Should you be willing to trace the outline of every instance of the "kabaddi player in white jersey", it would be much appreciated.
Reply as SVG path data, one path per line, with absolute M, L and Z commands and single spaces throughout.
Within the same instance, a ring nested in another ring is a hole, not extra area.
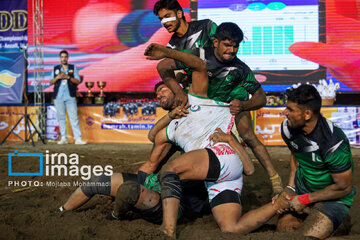
M 168 143 L 172 142 L 183 149 L 185 153 L 163 167 L 163 172 L 160 177 L 161 187 L 161 196 L 164 210 L 161 230 L 169 236 L 175 237 L 179 202 L 181 195 L 181 187 L 180 180 L 190 179 L 195 180 L 205 180 L 209 196 L 210 205 L 214 216 L 222 231 L 229 232 L 247 233 L 259 227 L 273 216 L 281 205 L 288 204 L 280 197 L 274 204 L 270 203 L 258 209 L 249 212 L 241 217 L 241 208 L 240 195 L 242 187 L 242 174 L 251 174 L 255 171 L 251 160 L 241 145 L 232 137 L 223 133 L 230 133 L 233 122 L 233 118 L 227 105 L 207 98 L 208 80 L 205 62 L 196 56 L 186 53 L 173 50 L 157 44 L 152 44 L 145 51 L 148 60 L 156 60 L 167 58 L 171 61 L 176 60 L 184 63 L 193 69 L 192 77 L 193 81 L 189 91 L 189 102 L 191 106 L 186 117 L 172 120 L 169 115 L 157 123 L 156 128 L 155 144 L 150 159 L 138 169 L 148 173 L 153 172 L 160 163 L 157 157 Z M 160 99 L 160 104 L 172 106 L 173 97 L 169 97 L 164 100 Z M 188 110 L 177 107 L 174 111 L 179 111 L 179 116 Z M 172 78 L 173 71 L 168 71 Z M 162 76 L 167 75 L 162 72 Z

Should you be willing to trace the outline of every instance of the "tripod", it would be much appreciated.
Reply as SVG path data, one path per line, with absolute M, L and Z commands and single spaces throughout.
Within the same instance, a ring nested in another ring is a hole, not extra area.
M 28 142 L 31 140 L 33 146 L 35 146 L 35 144 L 33 138 L 33 137 L 36 132 L 43 143 L 44 145 L 45 143 L 45 139 L 43 138 L 33 122 L 30 117 L 27 110 L 29 100 L 28 100 L 26 92 L 27 92 L 27 80 L 26 82 L 27 76 L 27 62 L 26 65 L 24 77 L 25 79 L 24 82 L 24 86 L 23 95 L 25 99 L 25 110 L 24 114 L 17 122 L 1 142 L 0 145 L 2 145 L 10 135 L 12 133 L 24 142 Z M 20 124 L 23 119 L 24 119 L 25 124 L 24 122 L 25 128 L 24 126 L 25 134 L 25 139 L 22 139 L 15 131 L 16 127 Z M 31 129 L 31 125 L 32 126 L 34 130 L 32 133 Z M 26 51 L 25 54 L 25 58 L 27 61 L 26 56 Z
M 44 139 L 41 135 L 39 131 L 37 129 L 35 125 L 31 119 L 30 116 L 27 111 L 28 101 L 28 99 L 25 93 L 26 91 L 25 89 L 23 94 L 26 100 L 25 105 L 25 110 L 24 114 L 17 122 L 12 128 L 9 132 L 1 142 L 0 145 L 2 145 L 10 135 L 12 133 L 24 142 L 28 142 L 31 140 L 33 146 L 35 146 L 35 144 L 33 138 L 34 134 L 37 133 L 39 138 L 40 138 L 43 143 L 44 144 L 45 144 L 45 140 Z M 25 128 L 24 126 L 25 134 L 25 139 L 22 139 L 15 131 L 16 127 L 20 124 L 23 119 L 24 119 L 25 124 L 24 122 Z M 32 126 L 34 130 L 32 133 L 31 129 L 31 125 Z M 26 80 L 25 83 L 26 85 Z
M 1 142 L 0 145 L 2 145 L 10 135 L 12 133 L 24 142 L 28 142 L 31 140 L 33 146 L 35 146 L 35 144 L 33 138 L 34 134 L 37 133 L 39 138 L 40 138 L 43 143 L 44 144 L 45 144 L 45 140 L 44 139 L 41 135 L 32 121 L 28 113 L 27 114 L 27 110 L 28 100 L 25 105 L 25 112 L 24 114 L 17 122 L 12 128 L 10 131 Z M 14 131 L 19 124 L 20 124 L 23 119 L 24 119 L 25 131 L 25 139 L 23 139 Z M 31 129 L 31 125 L 32 126 L 34 130 L 32 133 Z

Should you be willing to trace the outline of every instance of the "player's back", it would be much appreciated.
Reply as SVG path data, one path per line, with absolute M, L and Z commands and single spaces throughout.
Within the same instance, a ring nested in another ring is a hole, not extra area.
M 185 117 L 173 120 L 168 126 L 166 131 L 168 139 L 180 147 L 186 152 L 207 147 L 210 145 L 210 135 L 214 133 L 217 127 L 226 133 L 229 133 L 234 122 L 234 117 L 230 114 L 229 105 L 226 103 L 214 101 L 214 100 L 189 94 L 188 96 L 191 107 L 189 109 L 189 114 Z

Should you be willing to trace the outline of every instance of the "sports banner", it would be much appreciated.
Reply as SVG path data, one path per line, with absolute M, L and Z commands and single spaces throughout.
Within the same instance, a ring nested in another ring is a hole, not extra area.
M 280 126 L 282 122 L 286 117 L 283 113 L 286 107 L 265 107 L 255 112 L 255 128 L 256 134 L 261 142 L 265 145 L 270 146 L 274 146 L 285 145 L 281 137 Z M 360 107 L 324 107 L 320 110 L 324 117 L 330 120 L 339 126 L 344 132 L 347 136 L 349 140 L 351 145 L 360 145 Z
M 0 52 L 18 52 L 25 49 L 27 45 L 27 39 L 28 15 L 27 8 L 28 0 L 0 0 L 0 17 L 1 21 L 0 28 Z
M 274 146 L 285 145 L 282 139 L 280 131 L 281 122 L 285 119 L 285 115 L 283 113 L 286 107 L 265 107 L 261 109 L 256 111 L 255 110 L 254 119 L 254 129 L 257 136 L 260 141 L 265 145 L 270 146 Z
M 120 104 L 114 103 L 109 103 L 103 106 L 82 106 L 78 107 L 78 114 L 82 138 L 90 143 L 150 143 L 147 137 L 149 131 L 160 118 L 164 116 L 167 112 L 161 108 L 152 106 L 149 106 L 153 103 L 143 104 L 138 106 L 135 104 L 128 104 L 120 106 Z M 47 108 L 48 112 L 47 127 L 47 138 L 55 140 L 59 138 L 59 126 L 57 121 L 56 110 L 52 105 Z M 67 117 L 67 132 L 69 141 L 73 142 L 73 136 L 70 122 Z
M 17 53 L 12 53 L 0 53 L 0 103 L 2 104 L 7 103 L 5 104 L 12 103 L 21 103 L 22 99 L 24 84 L 25 61 L 24 57 L 24 53 L 21 52 Z
M 323 116 L 329 119 L 340 127 L 344 132 L 348 138 L 350 142 L 351 145 L 360 145 L 360 108 L 358 107 L 353 106 L 349 107 L 332 107 L 322 108 L 322 112 Z

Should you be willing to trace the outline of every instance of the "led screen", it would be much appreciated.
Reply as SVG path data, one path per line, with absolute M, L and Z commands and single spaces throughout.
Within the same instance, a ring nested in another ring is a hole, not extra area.
M 285 1 L 280 2 L 276 1 L 258 1 L 254 2 L 238 1 L 223 1 L 211 4 L 212 1 L 199 1 L 198 19 L 210 19 L 219 24 L 223 22 L 235 22 L 244 32 L 245 39 L 241 44 L 237 55 L 254 70 L 314 70 L 319 68 L 319 64 L 304 60 L 294 55 L 289 51 L 289 47 L 296 42 L 308 41 L 319 42 L 319 9 L 317 0 Z

